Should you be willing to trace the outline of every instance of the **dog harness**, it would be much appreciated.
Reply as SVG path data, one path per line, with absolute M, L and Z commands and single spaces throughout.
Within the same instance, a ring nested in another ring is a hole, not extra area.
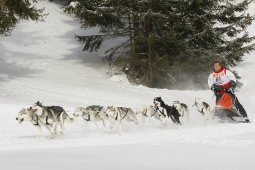
M 150 106 L 150 108 L 155 108 L 155 112 L 150 116 L 153 117 L 159 109 L 157 108 L 159 107 Z M 145 117 L 149 117 L 147 115 L 148 110 L 146 106 L 146 110 L 143 112 L 142 113 Z
M 83 117 L 83 119 L 89 122 L 90 120 L 90 114 L 88 114 L 88 119 L 87 119 Z M 84 116 L 84 115 L 83 114 L 83 116 Z
M 127 116 L 128 112 L 129 109 L 124 110 L 126 109 L 123 108 L 119 108 L 125 112 L 124 118 L 123 116 L 121 119 L 122 120 Z M 116 118 L 116 120 L 117 120 L 117 119 Z
M 33 125 L 38 126 L 39 126 L 39 117 L 37 115 L 33 114 L 31 120 L 33 123 Z
M 165 117 L 163 118 L 167 117 L 165 113 L 163 112 L 165 111 L 161 111 L 158 107 L 159 106 L 156 107 L 157 109 L 161 114 L 162 115 Z

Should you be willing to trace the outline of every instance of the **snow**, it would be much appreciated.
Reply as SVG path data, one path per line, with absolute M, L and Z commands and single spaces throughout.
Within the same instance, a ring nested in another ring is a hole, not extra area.
M 74 8 L 80 3 L 76 1 L 74 3 L 74 1 L 70 3 L 69 6 L 73 8 Z
M 59 5 L 46 1 L 39 1 L 39 7 L 44 7 L 49 14 L 43 23 L 36 23 L 29 21 L 22 21 L 15 29 L 11 37 L 0 37 L 0 116 L 0 168 L 5 170 L 14 169 L 68 169 L 72 168 L 79 169 L 192 169 L 247 169 L 254 169 L 253 159 L 255 152 L 255 124 L 236 124 L 208 123 L 205 127 L 199 113 L 192 106 L 195 98 L 200 98 L 213 106 L 215 100 L 210 90 L 194 91 L 186 91 L 150 89 L 142 86 L 134 86 L 128 83 L 125 77 L 121 76 L 110 77 L 106 74 L 107 68 L 102 61 L 104 50 L 94 53 L 81 52 L 83 46 L 74 39 L 74 34 L 79 33 L 84 34 L 93 34 L 97 29 L 89 29 L 85 31 L 79 28 L 79 21 L 64 13 Z M 20 124 L 14 119 L 22 108 L 30 106 L 38 100 L 42 101 L 47 105 L 62 105 L 71 115 L 75 107 L 93 105 L 91 104 L 126 106 L 135 108 L 142 104 L 152 104 L 153 98 L 160 95 L 169 104 L 175 100 L 179 100 L 185 103 L 190 107 L 191 121 L 180 128 L 175 126 L 162 127 L 158 121 L 150 120 L 144 125 L 134 125 L 126 122 L 123 126 L 123 135 L 118 135 L 116 129 L 110 130 L 101 126 L 99 130 L 92 124 L 87 124 L 78 118 L 73 124 L 67 124 L 65 133 L 52 139 L 48 136 L 41 137 L 39 132 L 27 122 Z M 252 54 L 246 56 L 244 61 L 237 69 L 241 76 L 244 86 L 237 94 L 247 111 L 251 120 L 255 122 L 255 115 L 252 107 L 255 102 L 255 91 L 253 87 L 255 81 L 253 73 L 255 66 L 255 60 Z M 108 41 L 103 44 L 104 49 L 116 45 L 117 41 Z M 255 24 L 248 30 L 255 36 Z M 254 13 L 255 4 L 253 4 L 250 11 Z

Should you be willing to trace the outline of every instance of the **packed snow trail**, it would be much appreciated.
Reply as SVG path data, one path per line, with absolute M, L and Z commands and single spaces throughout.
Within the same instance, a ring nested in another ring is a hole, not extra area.
M 195 97 L 200 98 L 208 102 L 213 106 L 215 100 L 212 93 L 208 90 L 198 91 L 183 91 L 151 89 L 145 87 L 130 85 L 122 76 L 109 78 L 106 74 L 107 70 L 102 63 L 103 50 L 92 54 L 81 51 L 83 46 L 74 39 L 74 34 L 78 33 L 85 34 L 91 34 L 97 30 L 92 29 L 84 31 L 80 29 L 79 22 L 71 16 L 64 13 L 59 5 L 45 1 L 39 1 L 39 7 L 44 7 L 49 15 L 45 18 L 45 22 L 36 23 L 28 21 L 21 22 L 15 29 L 10 37 L 0 37 L 0 116 L 0 169 L 33 169 L 39 162 L 39 169 L 48 168 L 47 163 L 43 163 L 42 159 L 52 164 L 51 168 L 60 167 L 64 169 L 70 169 L 69 163 L 77 169 L 84 169 L 85 166 L 92 169 L 112 168 L 122 166 L 122 169 L 168 169 L 172 168 L 179 169 L 247 169 L 254 169 L 255 139 L 255 130 L 254 123 L 248 124 L 220 124 L 210 123 L 205 127 L 201 115 L 192 107 Z M 190 107 L 191 117 L 190 123 L 180 127 L 171 126 L 164 128 L 160 126 L 160 122 L 151 120 L 145 125 L 138 126 L 128 123 L 124 123 L 122 136 L 116 134 L 116 129 L 111 130 L 100 127 L 98 131 L 93 124 L 86 125 L 82 120 L 78 119 L 72 124 L 66 126 L 65 134 L 52 140 L 47 136 L 43 139 L 37 130 L 27 122 L 20 124 L 14 119 L 22 108 L 30 106 L 38 100 L 42 101 L 47 105 L 59 105 L 64 107 L 71 115 L 75 107 L 94 104 L 105 105 L 116 105 L 134 107 L 144 104 L 152 104 L 153 98 L 160 95 L 169 104 L 176 99 L 186 103 Z M 237 69 L 243 79 L 244 86 L 237 95 L 247 111 L 253 123 L 255 122 L 253 106 L 255 102 L 254 76 L 255 60 L 251 53 Z M 103 49 L 114 45 L 119 41 L 109 41 L 103 44 Z M 255 23 L 249 30 L 255 36 Z M 65 162 L 57 162 L 52 161 L 57 157 Z M 254 3 L 250 12 L 254 12 L 255 7 Z M 13 159 L 17 160 L 17 164 L 13 164 Z M 188 160 L 185 164 L 180 160 Z M 116 164 L 115 159 L 121 162 Z M 112 154 L 107 160 L 108 154 Z M 34 163 L 30 161 L 36 159 Z

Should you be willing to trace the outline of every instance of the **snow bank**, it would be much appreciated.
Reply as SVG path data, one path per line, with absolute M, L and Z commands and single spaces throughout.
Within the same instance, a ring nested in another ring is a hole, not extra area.
M 10 37 L 1 37 L 0 42 L 1 57 L 0 64 L 0 168 L 5 169 L 45 169 L 50 164 L 50 168 L 71 169 L 69 168 L 84 169 L 84 167 L 91 169 L 118 169 L 149 169 L 225 169 L 254 169 L 253 161 L 255 150 L 255 142 L 254 123 L 248 124 L 217 124 L 211 123 L 204 127 L 202 117 L 192 106 L 195 98 L 200 98 L 213 106 L 214 98 L 210 90 L 196 91 L 183 91 L 150 89 L 142 86 L 132 86 L 124 78 L 117 76 L 110 78 L 105 74 L 107 70 L 102 63 L 103 50 L 98 53 L 91 53 L 81 52 L 82 46 L 74 38 L 74 33 L 91 34 L 97 30 L 91 29 L 84 31 L 79 28 L 79 22 L 72 17 L 62 12 L 58 5 L 44 1 L 40 1 L 39 6 L 44 7 L 49 14 L 44 23 L 35 23 L 27 21 L 21 22 Z M 170 126 L 165 128 L 161 127 L 159 122 L 151 120 L 147 124 L 138 126 L 128 123 L 124 124 L 122 137 L 116 134 L 116 129 L 112 130 L 104 129 L 96 130 L 93 124 L 86 125 L 82 120 L 76 120 L 74 124 L 67 125 L 65 134 L 53 140 L 48 137 L 41 138 L 37 130 L 28 123 L 18 124 L 15 119 L 18 112 L 21 108 L 30 106 L 38 100 L 42 101 L 47 105 L 62 105 L 71 115 L 75 107 L 96 104 L 126 106 L 134 108 L 142 104 L 152 104 L 153 98 L 160 95 L 169 105 L 175 100 L 179 100 L 185 103 L 190 107 L 191 115 L 191 122 L 181 127 Z M 244 86 L 237 94 L 252 120 L 255 121 L 253 106 L 255 102 L 255 91 L 253 87 L 255 83 L 253 72 L 255 65 L 254 53 L 247 55 L 245 60 L 240 67 L 236 68 L 243 78 Z M 113 46 L 116 42 L 106 42 L 103 47 Z M 255 35 L 255 23 L 249 31 Z

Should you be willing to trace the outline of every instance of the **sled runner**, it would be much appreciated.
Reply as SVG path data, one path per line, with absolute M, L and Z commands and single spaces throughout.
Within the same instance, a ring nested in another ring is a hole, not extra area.
M 213 111 L 214 117 L 218 118 L 224 121 L 227 121 L 237 123 L 247 123 L 244 119 L 242 115 L 240 114 L 238 110 L 235 106 L 235 102 L 236 98 L 235 96 L 228 93 L 224 93 L 217 101 L 217 103 Z

